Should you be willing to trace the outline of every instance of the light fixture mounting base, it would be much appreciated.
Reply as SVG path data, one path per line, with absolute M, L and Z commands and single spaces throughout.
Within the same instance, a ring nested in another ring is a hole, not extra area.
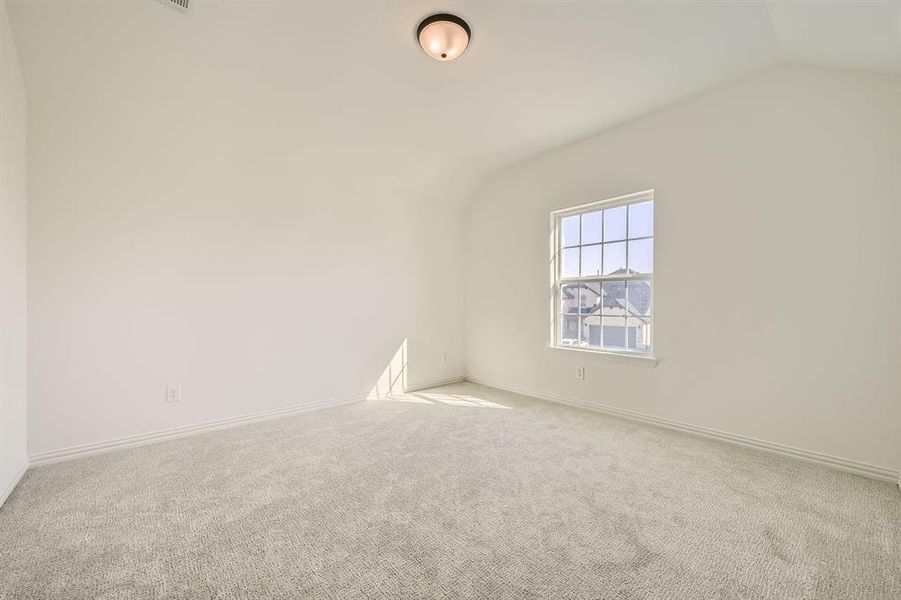
M 429 25 L 436 22 L 445 21 L 456 24 L 463 28 L 467 36 L 471 41 L 472 35 L 471 30 L 468 24 L 461 18 L 455 15 L 447 13 L 437 13 L 429 16 L 422 20 L 417 29 L 416 36 L 418 40 L 423 30 Z

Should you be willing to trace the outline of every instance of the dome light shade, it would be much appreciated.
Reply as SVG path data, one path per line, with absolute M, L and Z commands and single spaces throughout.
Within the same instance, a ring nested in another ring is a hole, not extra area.
M 468 45 L 471 35 L 471 31 L 467 23 L 457 16 L 449 14 L 437 14 L 425 18 L 418 27 L 417 36 L 422 49 L 433 59 L 444 62 L 454 60 L 462 54 Z

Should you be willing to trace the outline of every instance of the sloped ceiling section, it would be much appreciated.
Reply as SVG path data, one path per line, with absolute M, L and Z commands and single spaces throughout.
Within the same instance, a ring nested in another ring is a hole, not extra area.
M 834 66 L 849 67 L 893 73 L 901 73 L 901 0 L 888 0 L 844 2 L 825 1 L 815 2 L 791 2 L 770 0 L 768 5 L 774 28 L 779 40 L 782 53 L 787 61 Z
M 481 175 L 526 157 L 787 60 L 841 64 L 899 72 L 898 2 L 785 4 L 774 2 L 545 3 L 415 2 L 226 2 L 195 0 L 187 12 L 172 10 L 157 0 L 78 2 L 8 1 L 32 102 L 61 95 L 96 111 L 169 111 L 184 127 L 218 116 L 216 127 L 252 128 L 289 139 L 299 164 L 341 163 L 343 172 L 397 174 L 400 193 L 418 194 L 451 181 L 477 180 Z M 458 13 L 470 22 L 474 35 L 468 52 L 454 63 L 431 62 L 419 49 L 413 35 L 419 19 L 438 10 Z

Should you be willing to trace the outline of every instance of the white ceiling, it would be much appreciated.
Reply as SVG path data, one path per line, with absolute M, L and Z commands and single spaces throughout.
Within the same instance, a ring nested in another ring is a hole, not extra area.
M 783 56 L 786 60 L 803 63 L 848 67 L 896 73 L 901 73 L 901 0 L 813 1 L 781 1 L 769 0 L 767 4 Z
M 32 107 L 63 97 L 86 110 L 130 112 L 135 120 L 150 112 L 167 111 L 183 129 L 218 117 L 217 126 L 257 131 L 261 146 L 276 137 L 290 148 L 299 165 L 340 161 L 355 176 L 367 173 L 392 174 L 407 181 L 409 194 L 441 182 L 475 180 L 494 169 L 787 60 L 842 65 L 901 73 L 901 2 L 866 3 L 692 2 L 423 2 L 195 1 L 187 15 L 156 0 L 54 2 L 7 0 Z M 445 11 L 457 13 L 471 24 L 474 39 L 462 59 L 449 63 L 432 62 L 417 46 L 413 32 L 422 16 Z

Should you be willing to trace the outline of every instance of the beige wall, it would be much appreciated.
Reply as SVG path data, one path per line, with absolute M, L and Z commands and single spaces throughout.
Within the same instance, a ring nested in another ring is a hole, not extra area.
M 901 467 L 897 359 L 899 352 L 897 263 L 899 127 L 899 78 L 828 69 L 782 68 L 511 167 L 490 178 L 464 216 L 456 203 L 468 196 L 467 169 L 454 166 L 461 147 L 429 133 L 446 129 L 425 101 L 418 117 L 379 121 L 391 104 L 357 102 L 383 83 L 380 72 L 361 70 L 338 80 L 316 60 L 298 72 L 294 54 L 279 51 L 282 36 L 263 36 L 269 21 L 257 18 L 240 45 L 215 23 L 244 23 L 212 10 L 204 28 L 153 3 L 69 8 L 116 12 L 130 27 L 111 27 L 105 18 L 84 18 L 70 28 L 63 5 L 36 7 L 35 20 L 22 19 L 34 68 L 29 69 L 29 446 L 32 454 L 262 411 L 367 395 L 406 339 L 407 385 L 416 386 L 459 376 L 465 371 L 483 380 L 615 406 L 885 466 Z M 656 342 L 661 363 L 645 370 L 591 355 L 547 349 L 547 231 L 550 210 L 654 187 L 657 200 Z M 280 61 L 263 70 L 244 53 L 261 44 Z M 164 403 L 165 383 L 181 383 L 182 402 Z M 529 122 L 553 130 L 554 111 L 541 110 Z M 329 106 L 322 89 L 338 92 L 348 103 Z M 585 382 L 575 380 L 576 366 L 588 368 Z M 762 320 L 759 307 L 775 307 Z
M 70 64 L 68 54 L 52 54 L 29 74 L 29 299 L 30 389 L 29 450 L 32 455 L 248 414 L 341 399 L 364 399 L 403 341 L 407 340 L 410 386 L 462 376 L 462 212 L 446 200 L 453 188 L 433 187 L 423 171 L 410 179 L 394 153 L 401 152 L 387 139 L 377 162 L 370 148 L 354 146 L 356 131 L 335 119 L 323 120 L 301 101 L 310 96 L 301 79 L 265 79 L 273 88 L 252 84 L 237 50 L 198 69 L 171 53 L 179 47 L 123 44 L 121 53 L 109 60 L 91 59 L 91 70 Z M 128 6 L 158 20 L 172 15 L 152 4 Z M 166 383 L 181 384 L 182 402 L 165 403 Z M 69 28 L 62 33 L 90 44 L 90 34 Z M 184 19 L 173 20 L 172 31 L 189 39 Z M 110 45 L 97 43 L 91 49 L 108 55 Z M 116 35 L 98 25 L 98 35 Z M 206 51 L 195 39 L 190 48 Z
M 27 465 L 26 442 L 26 333 L 27 327 L 26 304 L 26 236 L 27 227 L 26 194 L 26 96 L 16 50 L 8 20 L 5 2 L 0 1 L 0 505 Z
M 901 339 L 898 231 L 901 226 L 901 78 L 844 70 L 784 67 L 655 113 L 586 140 L 555 150 L 496 174 L 477 195 L 467 215 L 466 372 L 481 381 L 625 409 L 895 469 L 901 467 L 901 378 L 898 367 Z M 548 348 L 549 211 L 654 187 L 656 202 L 655 345 L 660 365 L 650 369 L 592 354 Z M 577 366 L 586 366 L 586 380 L 576 380 Z

